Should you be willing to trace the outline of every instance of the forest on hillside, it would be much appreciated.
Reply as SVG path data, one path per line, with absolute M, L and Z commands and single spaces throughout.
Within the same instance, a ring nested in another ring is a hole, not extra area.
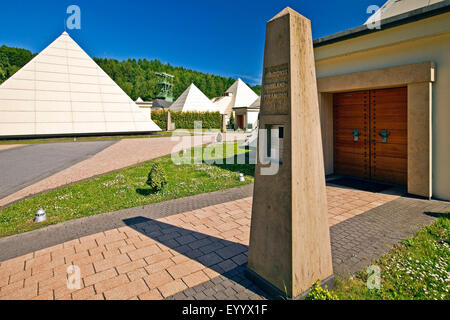
M 193 83 L 206 95 L 210 98 L 219 96 L 223 93 L 234 83 L 235 79 L 200 72 L 180 67 L 176 67 L 169 64 L 163 64 L 160 60 L 134 59 L 129 59 L 125 61 L 119 61 L 115 59 L 94 58 L 94 60 L 134 101 L 139 97 L 147 101 L 154 99 L 158 90 L 156 83 L 157 79 L 155 72 L 165 72 L 174 75 L 174 95 L 175 99 L 179 97 L 188 86 Z M 14 48 L 6 46 L 0 46 L 0 84 L 11 76 L 28 62 L 36 55 L 26 49 Z M 251 87 L 260 96 L 261 85 Z
M 29 50 L 9 47 L 3 45 L 0 48 L 0 84 L 11 76 L 33 58 L 35 55 L 30 52 Z

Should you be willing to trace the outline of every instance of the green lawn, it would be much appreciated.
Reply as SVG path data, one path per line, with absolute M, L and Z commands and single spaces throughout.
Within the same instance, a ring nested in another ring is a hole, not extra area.
M 374 263 L 381 268 L 381 288 L 369 290 L 366 284 L 368 275 L 365 271 L 359 273 L 352 279 L 338 279 L 336 288 L 333 292 L 340 299 L 351 300 L 355 299 L 362 300 L 409 300 L 413 299 L 422 300 L 449 300 L 450 278 L 450 218 L 448 214 L 438 219 L 433 225 L 423 229 L 413 238 L 405 240 L 402 244 L 395 247 L 387 254 Z
M 254 165 L 246 164 L 218 164 L 194 163 L 178 165 L 174 164 L 169 155 L 161 158 L 75 184 L 59 188 L 16 203 L 0 210 L 0 237 L 16 234 L 69 220 L 102 213 L 154 203 L 177 198 L 226 189 L 253 183 Z M 148 174 L 154 162 L 160 163 L 167 173 L 168 185 L 161 191 L 155 194 L 146 183 Z M 34 213 L 40 208 L 45 208 L 49 220 L 41 224 L 33 224 Z M 228 144 L 235 155 L 249 153 L 238 144 Z M 210 156 L 205 157 L 206 160 L 223 159 L 225 154 L 216 154 L 212 152 Z M 246 182 L 239 182 L 238 176 L 239 172 L 244 173 Z M 206 147 L 199 147 L 194 149 L 204 151 Z M 190 154 L 195 155 L 199 154 L 192 149 Z

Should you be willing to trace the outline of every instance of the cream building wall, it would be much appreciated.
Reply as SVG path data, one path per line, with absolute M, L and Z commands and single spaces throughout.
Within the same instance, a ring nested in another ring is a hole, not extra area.
M 437 198 L 450 200 L 450 12 L 440 15 L 354 38 L 315 48 L 316 68 L 319 83 L 324 78 L 358 72 L 395 67 L 424 62 L 433 62 L 435 66 L 432 85 L 432 113 L 431 117 L 432 143 L 431 157 L 432 195 Z M 328 174 L 332 163 L 332 153 L 325 151 Z M 322 94 L 320 98 L 323 105 L 330 102 L 331 95 Z M 332 116 L 328 114 L 322 114 L 322 121 L 328 121 L 328 125 L 332 125 Z M 330 132 L 325 129 L 323 134 L 328 137 Z M 353 84 L 353 89 L 357 88 L 357 84 Z M 329 127 L 326 123 L 323 127 Z M 325 149 L 333 147 L 325 146 Z M 358 89 L 369 89 L 362 87 Z
M 252 125 L 252 129 L 255 129 L 257 126 L 258 119 L 259 113 L 258 111 L 251 111 L 249 110 L 247 114 L 247 127 L 250 123 Z

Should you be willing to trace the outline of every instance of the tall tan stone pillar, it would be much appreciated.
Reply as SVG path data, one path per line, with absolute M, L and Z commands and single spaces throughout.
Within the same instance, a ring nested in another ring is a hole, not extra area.
M 224 114 L 222 115 L 221 116 L 221 131 L 222 133 L 226 133 L 227 129 L 227 124 L 226 115 Z
M 166 130 L 167 132 L 172 131 L 171 113 L 169 109 L 167 112 Z
M 263 77 L 262 100 L 260 115 L 260 129 L 270 130 L 272 137 L 280 136 L 280 157 L 268 164 L 263 164 L 260 151 L 256 167 L 248 267 L 251 278 L 271 287 L 281 294 L 291 298 L 299 297 L 309 289 L 313 283 L 319 280 L 332 282 L 333 275 L 324 168 L 315 66 L 310 21 L 290 8 L 286 8 L 267 23 Z M 279 164 L 276 174 L 270 174 L 272 168 Z M 270 158 L 272 154 L 263 156 Z M 258 139 L 263 139 L 261 133 Z

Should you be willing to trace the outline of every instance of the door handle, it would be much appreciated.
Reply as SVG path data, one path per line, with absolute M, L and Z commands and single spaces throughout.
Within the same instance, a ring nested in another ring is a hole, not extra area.
M 384 143 L 387 143 L 387 139 L 391 134 L 391 132 L 386 129 L 384 129 L 380 131 L 379 134 L 382 138 L 382 142 Z
M 361 134 L 358 129 L 356 129 L 352 132 L 353 138 L 354 136 L 354 140 L 356 143 L 359 139 L 359 137 Z

